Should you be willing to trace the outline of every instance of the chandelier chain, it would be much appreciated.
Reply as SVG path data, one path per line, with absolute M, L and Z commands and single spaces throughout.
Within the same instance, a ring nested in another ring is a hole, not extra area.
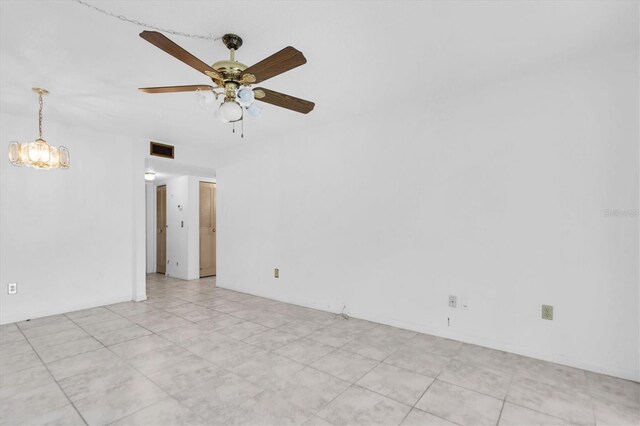
M 193 34 L 152 25 L 133 19 L 127 17 L 121 14 L 116 14 L 103 9 L 81 0 L 72 0 L 76 2 L 102 14 L 142 27 L 174 35 L 197 39 L 217 41 L 222 39 L 222 37 L 217 37 L 211 34 L 205 35 Z
M 43 118 L 42 120 L 43 114 L 43 97 L 42 93 L 39 93 L 39 139 L 42 139 L 42 124 Z

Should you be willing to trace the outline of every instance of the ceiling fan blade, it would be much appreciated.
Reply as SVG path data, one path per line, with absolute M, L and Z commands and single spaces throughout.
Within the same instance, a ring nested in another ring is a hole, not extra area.
M 155 87 L 151 87 L 139 88 L 139 90 L 145 93 L 155 94 L 158 93 L 165 93 L 186 92 L 190 92 L 200 90 L 213 90 L 214 88 L 213 86 L 205 85 L 184 85 L 182 86 L 177 86 Z
M 214 74 L 218 79 L 223 80 L 223 77 L 214 69 L 199 59 L 194 56 L 159 32 L 153 31 L 144 31 L 140 33 L 140 37 L 181 61 L 202 73 L 209 72 L 209 76 L 213 78 Z
M 316 105 L 312 102 L 301 99 L 260 87 L 254 89 L 254 93 L 255 99 L 264 102 L 277 106 L 288 109 L 305 114 L 306 114 L 313 110 Z
M 255 77 L 255 83 L 261 82 L 299 66 L 305 64 L 307 61 L 303 54 L 295 48 L 288 46 L 278 52 L 255 64 L 244 70 L 240 77 L 243 77 L 249 74 Z

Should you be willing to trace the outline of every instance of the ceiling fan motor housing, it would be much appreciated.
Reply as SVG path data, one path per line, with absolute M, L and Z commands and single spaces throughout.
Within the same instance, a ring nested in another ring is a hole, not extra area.
M 241 37 L 235 34 L 225 34 L 222 39 L 223 43 L 225 44 L 228 49 L 232 49 L 237 50 L 242 46 L 243 42 Z

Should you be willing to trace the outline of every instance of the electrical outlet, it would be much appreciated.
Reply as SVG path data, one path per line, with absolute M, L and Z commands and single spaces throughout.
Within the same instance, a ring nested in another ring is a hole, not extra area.
M 8 292 L 9 295 L 16 294 L 17 292 L 17 283 L 9 283 L 7 288 Z
M 551 305 L 542 305 L 541 315 L 542 319 L 549 320 L 553 320 L 553 306 Z
M 449 307 L 452 308 L 456 308 L 457 306 L 457 296 L 453 295 L 450 295 L 449 298 Z
M 279 270 L 280 269 L 276 268 L 274 270 L 274 278 L 279 278 Z

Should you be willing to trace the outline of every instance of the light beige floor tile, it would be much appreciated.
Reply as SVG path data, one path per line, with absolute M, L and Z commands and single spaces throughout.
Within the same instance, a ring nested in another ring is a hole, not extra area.
M 338 329 L 347 330 L 358 333 L 359 332 L 363 332 L 379 326 L 379 324 L 372 322 L 360 319 L 353 318 L 345 319 L 342 317 L 338 317 L 335 321 L 330 324 L 330 326 Z
M 316 361 L 335 350 L 335 348 L 310 339 L 302 338 L 278 348 L 273 352 L 285 357 L 306 365 L 310 364 Z
M 32 327 L 22 328 L 22 333 L 29 339 L 55 334 L 69 329 L 80 328 L 70 320 L 64 318 L 64 320 L 59 320 L 53 323 L 49 324 L 40 325 L 36 327 Z
M 121 316 L 116 316 L 116 318 L 105 321 L 88 324 L 82 326 L 84 330 L 93 335 L 104 334 L 112 331 L 121 329 L 133 326 L 135 323 L 125 318 L 119 317 Z
M 57 345 L 88 337 L 89 337 L 89 334 L 80 328 L 71 328 L 57 333 L 55 333 L 29 339 L 29 343 L 37 350 L 49 346 Z
M 244 362 L 239 363 L 237 366 L 230 367 L 232 371 L 245 379 L 266 389 L 278 383 L 282 378 L 292 374 L 304 368 L 304 365 L 293 361 L 276 354 L 270 353 L 254 353 L 244 358 Z
M 452 426 L 457 425 L 442 418 L 415 408 L 414 407 L 411 411 L 403 421 L 401 426 Z M 532 425 L 526 425 L 529 426 L 534 426 Z
M 449 358 L 457 354 L 464 344 L 461 342 L 444 338 L 425 334 L 418 334 L 405 342 L 404 347 L 415 352 L 427 352 Z
M 147 376 L 176 364 L 187 363 L 192 361 L 201 359 L 184 348 L 174 344 L 153 350 L 151 357 L 145 352 L 127 359 L 127 363 L 134 368 Z
M 594 400 L 594 408 L 596 424 L 601 425 L 640 425 L 640 409 L 636 405 L 632 405 L 620 403 L 613 403 L 609 401 L 601 400 Z
M 178 344 L 194 337 L 196 337 L 211 333 L 211 331 L 203 327 L 198 324 L 190 324 L 187 325 L 160 332 L 158 335 L 167 340 Z
M 229 302 L 229 300 L 220 298 L 221 297 L 212 297 L 214 298 L 209 298 L 201 300 L 195 301 L 194 302 L 195 304 L 211 309 L 215 307 Z
M 507 397 L 507 401 L 557 417 L 561 418 L 573 423 L 582 424 L 593 424 L 595 421 L 592 402 L 590 397 L 579 388 L 565 387 L 557 384 L 552 385 L 527 378 L 515 377 L 511 383 Z
M 219 316 L 221 315 L 221 313 L 204 307 L 189 303 L 190 304 L 180 305 L 170 308 L 166 308 L 165 310 L 190 321 L 195 322 Z
M 229 373 L 225 373 L 212 380 L 202 382 L 197 386 L 190 387 L 179 393 L 174 396 L 177 400 L 194 411 L 197 414 L 207 420 L 212 420 L 226 412 L 236 412 L 239 405 L 248 400 L 263 392 L 264 389 L 233 374 Z
M 504 405 L 500 418 L 499 425 L 519 426 L 526 425 L 555 426 L 560 426 L 569 425 L 570 423 L 564 420 L 560 419 L 523 407 L 507 402 Z
M 3 424 L 12 425 L 18 425 L 28 423 L 29 419 L 41 416 L 57 408 L 63 407 L 68 404 L 68 399 L 53 380 L 47 384 L 12 395 L 2 401 L 0 405 L 0 420 Z
M 180 394 L 189 389 L 197 387 L 201 384 L 208 381 L 215 381 L 215 379 L 227 374 L 229 372 L 203 360 L 182 364 L 177 364 L 171 367 L 150 375 L 149 378 L 155 383 L 168 393 L 175 396 Z
M 340 348 L 342 349 L 359 354 L 363 356 L 381 361 L 385 359 L 399 349 L 400 345 L 388 342 L 391 339 L 381 339 L 379 340 L 371 336 L 360 336 L 353 340 L 347 343 Z
M 273 392 L 297 406 L 309 414 L 317 412 L 350 386 L 350 384 L 335 377 L 311 368 L 305 368 L 290 375 L 282 377 L 269 391 Z
M 122 317 L 115 313 L 107 309 L 103 309 L 102 311 L 94 313 L 90 315 L 84 316 L 78 318 L 74 318 L 73 322 L 85 329 L 92 324 L 101 323 L 110 321 L 122 319 Z
M 59 381 L 67 377 L 93 370 L 99 368 L 108 368 L 117 365 L 124 365 L 124 362 L 115 354 L 107 348 L 104 348 L 74 356 L 50 363 L 47 367 L 51 372 L 55 379 Z
M 0 345 L 3 345 L 9 343 L 20 341 L 26 341 L 25 337 L 15 324 L 9 324 L 1 326 L 4 327 L 0 331 Z
M 326 420 L 316 416 L 312 416 L 311 418 L 307 420 L 304 424 L 304 426 L 335 426 Z
M 274 350 L 289 343 L 299 339 L 299 337 L 276 329 L 270 329 L 259 334 L 254 335 L 243 340 L 244 342 L 261 348 L 268 351 Z
M 589 386 L 589 391 L 593 398 L 599 400 L 609 402 L 615 405 L 625 405 L 634 408 L 640 408 L 640 383 L 595 373 L 588 372 L 587 375 Z
M 87 336 L 79 339 L 51 346 L 47 346 L 40 348 L 35 348 L 42 361 L 48 364 L 55 361 L 98 349 L 103 348 L 103 345 L 92 337 Z
M 243 402 L 236 410 L 228 411 L 226 416 L 222 416 L 220 424 L 237 425 L 300 425 L 308 419 L 309 413 L 292 404 L 286 399 L 277 394 L 271 392 L 265 391 Z
M 325 326 L 312 321 L 309 321 L 301 319 L 296 319 L 286 323 L 278 327 L 279 330 L 302 337 L 308 336 L 310 334 L 320 329 L 325 327 Z
M 127 327 L 103 333 L 94 334 L 94 338 L 106 346 L 110 346 L 152 334 L 152 332 L 144 328 L 132 323 L 132 325 Z
M 20 353 L 9 356 L 2 359 L 2 364 L 0 367 L 0 377 L 4 376 L 4 375 L 36 367 L 42 364 L 35 352 L 31 351 L 31 352 Z
M 108 305 L 104 307 L 122 316 L 127 317 L 133 316 L 139 314 L 146 312 L 150 312 L 158 309 L 151 305 L 141 302 L 132 302 L 124 302 L 112 305 Z
M 64 314 L 68 319 L 74 320 L 79 318 L 93 316 L 102 314 L 110 312 L 104 307 L 93 307 L 95 308 L 90 308 L 71 312 Z
M 349 382 L 354 383 L 367 373 L 378 364 L 378 361 L 364 357 L 354 353 L 340 350 L 336 350 L 315 362 L 311 366 L 317 369 Z
M 50 384 L 55 383 L 53 378 L 44 365 L 40 364 L 36 366 L 28 369 L 5 374 L 0 378 L 0 401 L 4 401 L 18 394 L 28 392 Z
M 31 417 L 30 415 L 29 423 L 35 425 L 77 426 L 85 425 L 84 421 L 76 410 L 70 403 L 64 406 L 56 408 L 41 415 Z
M 32 347 L 26 339 L 6 343 L 1 345 L 0 346 L 0 361 L 6 357 L 33 352 Z
M 258 316 L 252 321 L 270 328 L 277 328 L 286 324 L 294 320 L 294 318 L 275 312 L 266 311 L 263 315 Z
M 580 370 L 575 368 L 522 356 L 512 355 L 514 366 L 514 376 L 517 377 L 534 380 L 548 385 L 574 388 L 588 394 L 588 388 L 587 377 L 584 370 Z
M 238 340 L 242 340 L 262 333 L 270 329 L 269 328 L 259 324 L 249 321 L 245 321 L 243 322 L 237 323 L 221 329 L 219 332 L 223 334 Z
M 243 319 L 235 317 L 231 315 L 221 315 L 216 317 L 207 319 L 197 322 L 201 326 L 211 331 L 217 331 L 223 329 L 232 325 L 240 323 L 244 321 Z
M 440 417 L 459 424 L 480 425 L 495 425 L 498 420 L 503 403 L 503 401 L 498 399 L 450 384 L 436 380 L 427 391 L 416 405 L 417 408 Z
M 354 339 L 359 335 L 359 331 L 346 330 L 338 328 L 326 327 L 314 332 L 305 337 L 336 348 L 343 346 Z
M 505 398 L 512 377 L 510 373 L 490 367 L 485 364 L 474 362 L 474 363 L 462 361 L 458 359 L 453 359 L 447 364 L 438 377 L 437 379 L 463 387 L 501 399 Z
M 150 406 L 119 420 L 111 424 L 115 426 L 125 426 L 132 425 L 147 426 L 151 425 L 158 426 L 180 426 L 203 425 L 208 423 L 198 416 L 189 409 L 172 398 L 166 398 Z
M 160 388 L 144 377 L 139 377 L 132 380 L 127 381 L 105 391 L 78 400 L 74 402 L 75 406 L 82 416 L 89 424 L 102 425 L 108 424 L 125 417 L 153 404 L 163 399 L 167 396 Z
M 437 377 L 444 368 L 450 361 L 450 357 L 441 355 L 437 353 L 423 351 L 419 349 L 411 349 L 405 348 L 396 351 L 384 360 L 385 363 L 393 365 L 413 371 L 431 377 Z
M 70 325 L 76 325 L 65 316 L 66 315 L 61 314 L 59 315 L 55 315 L 26 320 L 15 323 L 22 331 L 34 328 L 38 328 L 44 326 L 49 326 L 65 324 Z
M 230 301 L 227 303 L 218 305 L 213 307 L 212 309 L 216 310 L 216 311 L 228 314 L 248 308 L 246 307 L 248 306 L 237 302 Z
M 125 359 L 133 358 L 143 353 L 157 350 L 172 345 L 172 343 L 156 335 L 149 335 L 114 345 L 113 345 L 108 348 L 121 357 Z
M 84 372 L 67 377 L 58 381 L 60 386 L 69 398 L 73 401 L 85 398 L 92 395 L 101 393 L 108 389 L 116 387 L 126 382 L 141 378 L 142 375 L 131 367 L 123 364 L 112 365 L 105 367 L 99 364 L 93 368 Z
M 434 379 L 417 373 L 387 364 L 381 363 L 359 380 L 356 384 L 360 386 L 383 395 L 400 402 L 413 406 L 422 395 Z
M 411 408 L 411 407 L 392 400 L 383 396 L 357 386 L 353 386 L 341 394 L 324 408 L 317 415 L 335 425 L 398 425 L 404 418 Z

